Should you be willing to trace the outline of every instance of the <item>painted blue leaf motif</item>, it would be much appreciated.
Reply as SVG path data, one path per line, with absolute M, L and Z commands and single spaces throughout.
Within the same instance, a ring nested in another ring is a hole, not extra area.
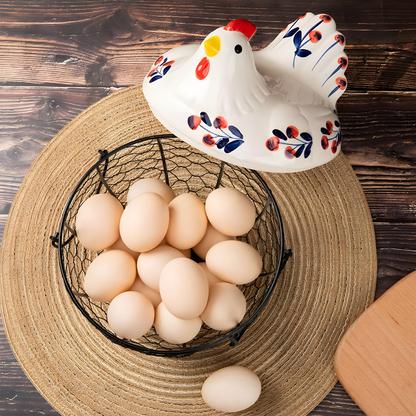
M 167 75 L 165 74 L 170 70 L 171 66 L 166 66 L 163 71 L 163 75 Z
M 162 78 L 162 76 L 160 75 L 156 75 L 154 76 L 150 79 L 149 83 L 151 83 L 157 80 Z
M 295 158 L 299 158 L 302 155 L 305 145 L 301 145 L 296 152 L 295 156 L 297 157 Z
M 272 134 L 282 140 L 286 141 L 287 139 L 286 135 L 281 131 L 277 129 L 273 129 L 272 132 Z
M 225 153 L 229 153 L 233 151 L 239 147 L 240 145 L 244 143 L 244 141 L 242 140 L 235 140 L 230 142 L 225 146 L 224 151 Z
M 222 138 L 224 139 L 220 139 L 216 144 L 217 148 L 220 149 L 224 148 L 227 144 L 229 141 L 229 139 L 227 138 Z
M 306 141 L 311 142 L 312 140 L 312 136 L 308 133 L 307 132 L 303 132 L 299 135 Z
M 337 120 L 336 119 L 334 123 L 336 127 L 339 127 L 340 125 L 339 121 Z
M 295 28 L 289 31 L 289 32 L 285 34 L 284 38 L 290 37 L 294 35 L 299 29 L 300 28 Z
M 229 125 L 228 128 L 233 135 L 240 138 L 241 140 L 243 137 L 243 136 L 241 132 L 240 133 L 239 129 L 232 125 Z
M 321 129 L 321 133 L 325 135 L 329 135 L 330 134 L 328 130 L 327 129 L 322 127 Z
M 308 158 L 311 153 L 312 143 L 308 144 L 305 150 L 304 155 L 305 159 Z
M 167 62 L 168 58 L 166 56 L 165 59 L 159 64 L 162 65 Z
M 208 115 L 206 112 L 201 112 L 200 115 L 201 119 L 206 125 L 211 126 L 212 126 L 212 124 Z
M 303 58 L 304 57 L 306 57 L 310 55 L 311 53 L 311 51 L 306 49 L 301 49 L 296 52 L 296 55 Z
M 293 39 L 293 43 L 294 43 L 296 49 L 298 49 L 300 46 L 302 38 L 302 33 L 299 29 L 299 31 L 297 31 Z

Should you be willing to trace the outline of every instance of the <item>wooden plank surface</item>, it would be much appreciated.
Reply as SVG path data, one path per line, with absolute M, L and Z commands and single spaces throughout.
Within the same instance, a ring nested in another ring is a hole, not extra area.
M 392 415 L 411 416 L 416 415 L 416 382 L 415 378 L 416 368 L 416 270 L 405 277 L 366 310 L 350 327 L 340 342 L 336 353 L 334 362 L 337 376 L 350 395 L 360 406 L 368 416 L 388 416 Z
M 199 42 L 213 29 L 235 18 L 248 18 L 259 27 L 252 41 L 253 49 L 263 48 L 289 23 L 305 12 L 326 13 L 335 18 L 338 28 L 347 38 L 346 51 L 349 58 L 348 89 L 339 102 L 338 109 L 343 129 L 343 150 L 352 164 L 367 197 L 375 227 L 378 259 L 377 297 L 408 273 L 416 269 L 416 87 L 416 2 L 404 0 L 369 0 L 358 2 L 354 0 L 290 1 L 260 0 L 256 3 L 246 0 L 199 2 L 189 1 L 171 2 L 157 0 L 115 1 L 91 0 L 27 2 L 23 0 L 3 0 L 0 5 L 0 239 L 3 232 L 12 200 L 32 161 L 56 133 L 85 108 L 119 88 L 140 83 L 156 57 L 170 48 L 183 44 Z M 3 328 L 0 323 L 0 415 L 56 414 L 27 379 L 11 352 Z M 363 415 L 339 383 L 310 415 Z

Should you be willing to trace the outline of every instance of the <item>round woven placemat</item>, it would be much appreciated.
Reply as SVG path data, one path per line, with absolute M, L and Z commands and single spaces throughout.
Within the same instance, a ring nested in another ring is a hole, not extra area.
M 203 381 L 214 371 L 225 366 L 238 364 L 248 367 L 258 374 L 262 383 L 262 393 L 257 403 L 240 415 L 306 415 L 324 398 L 336 382 L 333 359 L 337 343 L 347 328 L 373 300 L 376 280 L 376 251 L 373 225 L 366 200 L 353 170 L 342 153 L 330 163 L 306 172 L 286 174 L 262 174 L 273 192 L 282 214 L 285 232 L 285 246 L 293 252 L 267 305 L 236 346 L 231 347 L 226 343 L 185 358 L 168 358 L 145 355 L 113 344 L 88 323 L 72 303 L 64 287 L 58 264 L 58 253 L 49 239 L 57 230 L 63 208 L 72 190 L 86 171 L 99 158 L 98 149 L 111 150 L 134 139 L 167 132 L 152 115 L 143 96 L 141 86 L 121 90 L 93 105 L 73 120 L 44 148 L 27 173 L 12 206 L 4 235 L 1 253 L 1 310 L 8 339 L 17 359 L 33 384 L 61 415 L 213 415 L 219 413 L 204 405 L 200 392 Z

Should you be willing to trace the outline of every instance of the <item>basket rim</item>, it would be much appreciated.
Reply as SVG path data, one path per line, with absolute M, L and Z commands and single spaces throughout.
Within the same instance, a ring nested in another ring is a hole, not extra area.
M 254 174 L 266 191 L 276 213 L 279 225 L 280 241 L 279 259 L 276 271 L 272 281 L 269 286 L 260 303 L 250 317 L 240 325 L 229 331 L 218 339 L 205 344 L 187 348 L 167 350 L 168 349 L 154 349 L 146 347 L 142 345 L 132 343 L 127 339 L 121 338 L 99 325 L 85 310 L 71 289 L 65 269 L 63 255 L 63 247 L 75 236 L 73 235 L 65 242 L 62 241 L 66 218 L 72 201 L 78 190 L 93 170 L 106 161 L 112 156 L 120 151 L 133 145 L 147 141 L 174 138 L 180 140 L 177 136 L 170 134 L 162 134 L 143 137 L 126 143 L 108 152 L 102 150 L 98 150 L 101 156 L 99 160 L 90 167 L 78 182 L 69 196 L 62 212 L 59 227 L 58 235 L 51 239 L 57 241 L 57 245 L 60 271 L 64 282 L 65 287 L 72 301 L 86 319 L 107 338 L 114 343 L 126 348 L 138 351 L 145 354 L 169 357 L 175 357 L 188 356 L 200 351 L 213 347 L 227 341 L 230 341 L 230 347 L 236 345 L 243 334 L 256 318 L 268 300 L 276 285 L 280 274 L 291 254 L 291 250 L 284 247 L 284 231 L 282 219 L 278 206 L 270 189 L 262 177 L 256 170 L 240 167 Z M 219 160 L 221 166 L 233 164 Z M 163 161 L 166 178 L 167 172 L 165 162 Z

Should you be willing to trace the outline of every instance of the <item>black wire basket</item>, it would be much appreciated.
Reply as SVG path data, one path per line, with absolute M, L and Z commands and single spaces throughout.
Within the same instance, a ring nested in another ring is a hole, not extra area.
M 58 232 L 51 237 L 53 245 L 58 248 L 60 268 L 65 286 L 72 300 L 89 322 L 114 343 L 148 354 L 166 356 L 186 356 L 224 342 L 235 345 L 265 305 L 275 286 L 280 273 L 290 254 L 290 250 L 285 250 L 282 220 L 275 200 L 269 188 L 259 174 L 255 171 L 222 162 L 195 149 L 173 135 L 158 135 L 139 139 L 126 144 L 110 152 L 99 150 L 100 158 L 86 173 L 76 186 L 69 198 L 63 212 Z M 129 187 L 140 179 L 149 177 L 161 179 L 170 186 L 177 195 L 187 192 L 193 193 L 205 201 L 210 192 L 219 187 L 234 187 L 248 196 L 256 207 L 257 217 L 254 227 L 245 235 L 237 238 L 256 248 L 263 258 L 263 269 L 261 275 L 252 283 L 239 286 L 246 298 L 247 310 L 243 319 L 237 327 L 229 331 L 216 331 L 203 324 L 199 333 L 193 340 L 181 345 L 170 344 L 160 338 L 153 327 L 146 335 L 136 339 L 124 339 L 117 336 L 108 325 L 107 318 L 108 303 L 95 302 L 88 297 L 83 288 L 83 282 L 88 266 L 101 252 L 93 252 L 84 248 L 76 236 L 75 221 L 79 209 L 85 200 L 97 193 L 109 193 L 116 197 L 125 208 Z

